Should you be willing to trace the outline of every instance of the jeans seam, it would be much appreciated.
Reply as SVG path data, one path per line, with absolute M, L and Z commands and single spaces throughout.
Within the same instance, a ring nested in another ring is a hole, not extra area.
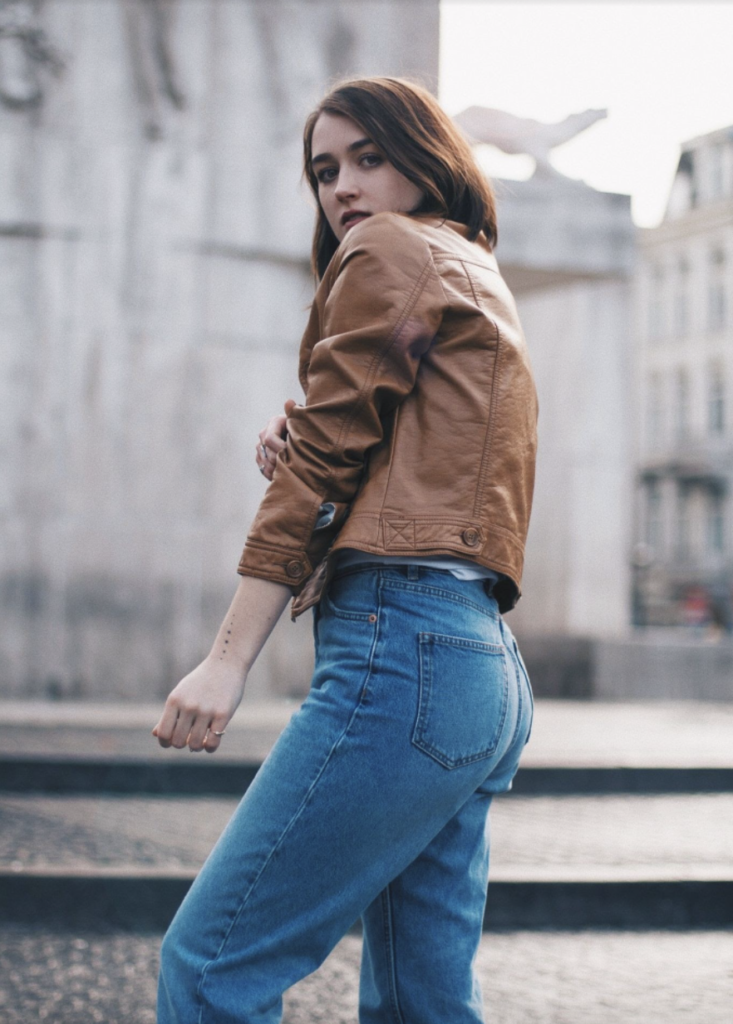
M 517 659 L 520 682 L 525 687 L 530 707 L 530 722 L 525 745 L 529 742 L 533 726 L 534 712 L 534 699 L 530 680 L 525 666 L 517 645 L 516 640 L 514 640 L 514 648 Z
M 403 582 L 395 579 L 386 579 L 382 581 L 387 588 L 411 591 L 435 595 L 445 599 L 477 611 L 487 617 L 499 621 L 501 617 L 497 613 L 451 591 L 431 584 Z
M 396 963 L 394 943 L 394 932 L 391 890 L 391 884 L 388 884 L 382 892 L 382 907 L 384 926 L 385 953 L 387 960 L 387 968 L 391 1011 L 397 1024 L 404 1024 L 404 1019 L 400 1007 L 397 992 Z
M 523 683 L 517 662 L 515 661 L 514 668 L 517 681 L 517 693 L 518 699 L 517 720 L 511 744 L 512 748 L 516 741 L 522 722 L 523 700 L 522 693 L 523 687 Z
M 306 791 L 300 804 L 284 827 L 236 910 L 215 955 L 203 965 L 195 996 L 199 1003 L 199 1011 L 198 1024 L 204 1024 L 203 1018 L 204 1008 L 202 992 L 208 969 L 212 965 L 219 959 L 238 920 L 268 865 L 309 802 L 312 794 L 337 749 L 349 731 L 356 716 L 361 708 L 368 683 L 372 673 L 373 661 L 379 633 L 377 628 L 373 639 L 366 673 L 353 709 L 345 726 L 330 748 L 316 776 Z

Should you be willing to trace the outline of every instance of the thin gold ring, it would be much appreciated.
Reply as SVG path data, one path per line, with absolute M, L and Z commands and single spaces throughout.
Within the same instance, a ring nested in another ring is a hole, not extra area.
M 225 734 L 225 730 L 221 731 L 214 731 L 214 735 L 217 736 L 222 736 Z

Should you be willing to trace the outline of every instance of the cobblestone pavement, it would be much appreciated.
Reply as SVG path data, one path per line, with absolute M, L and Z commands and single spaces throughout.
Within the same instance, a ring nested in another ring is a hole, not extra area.
M 476 966 L 483 986 L 487 1020 L 494 1024 L 730 1024 L 733 1001 L 733 935 L 732 931 L 689 933 L 584 932 L 580 933 L 526 932 L 484 935 Z M 158 954 L 160 936 L 36 933 L 25 928 L 0 929 L 0 1020 L 5 1024 L 28 1024 L 33 1020 L 62 1024 L 153 1024 Z M 356 1024 L 360 936 L 345 936 L 319 971 L 294 987 L 285 995 L 285 1024 Z
M 584 797 L 502 797 L 495 799 L 491 813 L 492 845 L 492 876 L 495 880 L 629 878 L 686 879 L 733 878 L 733 794 Z M 197 871 L 237 805 L 236 799 L 151 797 L 10 796 L 0 794 L 0 868 L 19 871 L 45 868 L 123 867 Z

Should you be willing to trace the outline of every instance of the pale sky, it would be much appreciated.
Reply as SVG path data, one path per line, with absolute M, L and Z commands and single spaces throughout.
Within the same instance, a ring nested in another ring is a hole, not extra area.
M 633 217 L 639 225 L 654 226 L 661 219 L 682 141 L 733 124 L 733 2 L 601 2 L 530 2 L 523 0 L 443 0 L 441 7 L 441 49 L 440 100 L 452 116 L 471 104 L 484 105 L 550 123 L 585 108 L 608 108 L 609 116 L 555 151 L 552 162 L 562 172 L 602 190 L 632 194 Z M 482 160 L 490 174 L 507 177 L 527 178 L 534 162 L 520 156 L 508 157 L 485 147 Z

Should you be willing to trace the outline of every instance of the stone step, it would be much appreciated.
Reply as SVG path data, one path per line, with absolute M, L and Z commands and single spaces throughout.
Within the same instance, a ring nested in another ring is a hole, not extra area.
M 203 753 L 193 757 L 188 750 L 161 749 L 149 732 L 160 711 L 160 705 L 139 706 L 108 704 L 0 702 L 0 792 L 241 795 L 298 705 L 295 701 L 245 702 L 228 728 L 225 741 L 214 756 Z M 535 725 L 514 788 L 517 794 L 706 793 L 733 792 L 733 705 L 684 702 L 673 704 L 602 704 L 545 700 L 536 702 Z
M 486 927 L 733 927 L 733 794 L 705 795 L 612 797 L 523 797 L 512 795 L 496 798 L 492 810 L 492 871 Z M 5 795 L 0 798 L 0 911 L 9 921 L 76 921 L 80 926 L 102 921 L 120 927 L 164 927 L 236 806 L 237 800 L 217 798 L 153 798 Z
M 553 929 L 558 930 L 595 928 L 692 929 L 733 928 L 733 881 L 662 881 L 649 879 L 641 881 L 608 881 L 594 882 L 560 881 L 491 881 L 483 930 Z M 192 879 L 155 873 L 126 874 L 114 872 L 30 872 L 17 875 L 0 871 L 0 920 L 9 923 L 46 927 L 143 931 L 166 929 L 187 891 Z
M 48 757 L 34 756 L 0 757 L 0 793 L 52 794 L 187 795 L 240 796 L 247 789 L 260 766 L 259 761 L 214 760 L 207 756 L 185 761 L 175 755 L 169 760 L 137 760 L 121 758 Z M 561 767 L 528 765 L 521 767 L 513 782 L 513 792 L 521 795 L 640 794 L 733 793 L 733 768 L 615 767 Z
M 532 736 L 523 756 L 523 765 L 528 768 L 578 768 L 733 769 L 733 703 L 692 701 L 620 703 L 537 699 Z M 162 702 L 146 705 L 105 703 L 0 701 L 0 750 L 4 757 L 22 757 L 137 760 L 165 763 L 217 761 L 261 762 L 299 704 L 295 701 L 256 701 L 245 699 L 227 729 L 226 739 L 213 757 L 204 754 L 192 759 L 189 751 L 163 750 L 149 733 L 161 713 Z

